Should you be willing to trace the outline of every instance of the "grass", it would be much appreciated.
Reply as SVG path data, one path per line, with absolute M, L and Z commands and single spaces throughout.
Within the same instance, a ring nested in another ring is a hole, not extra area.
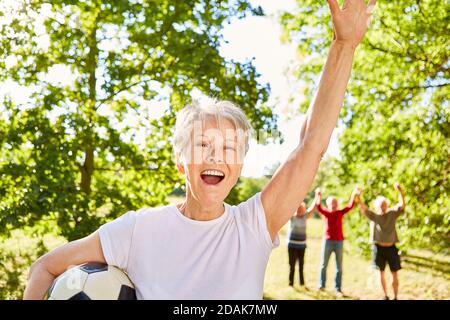
M 358 299 L 365 300 L 378 299 L 382 296 L 377 277 L 377 272 L 371 268 L 370 260 L 349 250 L 350 243 L 344 243 L 343 274 L 342 284 L 345 297 L 337 298 L 334 293 L 334 278 L 335 266 L 334 255 L 331 256 L 327 271 L 327 287 L 325 291 L 317 291 L 321 247 L 323 227 L 321 219 L 309 219 L 307 227 L 308 241 L 305 256 L 304 276 L 307 290 L 297 285 L 293 287 L 288 287 L 288 279 L 289 269 L 287 247 L 285 242 L 287 225 L 280 232 L 280 246 L 273 250 L 266 272 L 264 294 L 264 299 L 304 300 L 327 299 Z M 417 300 L 442 299 L 450 300 L 450 257 L 425 251 L 409 250 L 407 256 L 402 256 L 402 268 L 399 272 L 399 278 L 400 288 L 399 299 Z M 298 284 L 298 269 L 296 269 L 294 284 Z M 390 283 L 390 272 L 386 281 Z M 393 296 L 391 286 L 388 293 Z
M 47 250 L 51 250 L 64 243 L 65 239 L 57 236 L 51 233 L 47 233 L 42 237 L 35 237 L 32 232 L 21 230 L 12 230 L 11 237 L 7 238 L 0 237 L 0 299 L 21 299 L 24 290 L 29 268 L 32 262 L 36 260 L 38 256 L 44 254 Z M 45 248 L 40 246 L 40 239 L 45 244 Z
M 317 291 L 320 257 L 323 229 L 323 224 L 320 218 L 308 219 L 307 229 L 308 237 L 308 247 L 305 254 L 305 260 L 304 273 L 306 285 L 309 290 L 305 290 L 297 285 L 292 288 L 288 286 L 289 268 L 287 246 L 285 241 L 286 237 L 287 225 L 280 231 L 280 246 L 272 251 L 266 272 L 264 290 L 264 299 L 302 300 L 337 299 L 334 293 L 334 278 L 335 266 L 334 255 L 331 256 L 327 271 L 327 291 Z M 411 300 L 422 299 L 426 300 L 433 299 L 450 299 L 450 256 L 437 254 L 429 251 L 408 249 L 408 255 L 402 255 L 402 268 L 399 272 L 400 293 L 398 298 Z M 364 300 L 379 299 L 382 295 L 378 282 L 377 273 L 371 266 L 370 260 L 363 256 L 359 255 L 349 248 L 351 243 L 344 243 L 343 276 L 342 283 L 345 297 L 338 299 L 360 299 Z M 169 199 L 170 204 L 181 202 L 182 198 L 174 196 Z M 294 283 L 299 284 L 297 268 Z M 390 283 L 390 273 L 387 271 L 388 283 Z M 393 296 L 392 290 L 390 286 L 390 295 Z
M 327 290 L 318 292 L 317 288 L 323 227 L 321 219 L 314 218 L 309 220 L 307 226 L 308 240 L 305 258 L 305 281 L 309 290 L 296 286 L 288 287 L 288 276 L 289 270 L 286 237 L 287 225 L 280 232 L 280 246 L 273 250 L 267 266 L 264 289 L 264 299 L 307 300 L 337 299 L 333 292 L 335 266 L 334 255 L 331 256 L 327 274 Z M 402 255 L 402 269 L 399 273 L 400 289 L 399 299 L 450 299 L 450 256 L 433 253 L 428 251 L 408 249 L 408 255 Z M 38 239 L 21 230 L 16 230 L 9 239 L 0 239 L 0 299 L 21 299 L 29 265 L 39 254 L 36 249 Z M 344 245 L 343 272 L 343 290 L 346 296 L 338 299 L 380 299 L 381 293 L 375 271 L 371 268 L 369 259 L 355 253 L 351 248 L 351 243 L 347 242 Z M 43 240 L 47 249 L 52 249 L 64 242 L 63 238 L 48 233 Z M 168 202 L 173 203 L 180 202 L 180 197 L 172 197 Z M 295 284 L 298 284 L 298 270 L 296 270 Z M 390 275 L 388 271 L 388 283 Z M 390 287 L 390 296 L 392 292 Z

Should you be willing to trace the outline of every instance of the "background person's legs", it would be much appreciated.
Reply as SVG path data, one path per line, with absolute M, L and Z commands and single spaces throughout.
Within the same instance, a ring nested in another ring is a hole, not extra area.
M 386 282 L 385 278 L 385 274 L 384 270 L 380 270 L 380 276 L 379 274 L 380 278 L 381 285 L 384 295 L 384 297 L 386 298 L 388 297 L 387 290 Z
M 385 257 L 383 247 L 381 247 L 375 244 L 372 248 L 372 262 L 375 268 L 379 270 L 380 274 L 379 274 L 381 286 L 384 294 L 384 299 L 388 299 L 388 296 L 384 271 L 385 271 L 386 262 L 387 262 Z
M 327 267 L 332 250 L 332 245 L 330 240 L 324 240 L 322 244 L 322 253 L 320 271 L 319 289 L 324 289 L 326 285 L 326 275 Z
M 295 266 L 297 257 L 296 250 L 292 248 L 288 248 L 289 262 L 290 267 L 289 280 L 289 285 L 293 287 L 293 283 L 295 271 Z
M 398 293 L 399 284 L 398 279 L 398 273 L 396 272 L 391 272 L 392 274 L 392 285 L 394 293 L 394 299 L 397 299 Z
M 398 249 L 395 245 L 391 247 L 386 249 L 386 258 L 390 268 L 392 276 L 392 285 L 394 293 L 394 299 L 398 299 L 399 284 L 398 277 L 398 273 L 397 273 L 401 268 L 401 264 L 400 257 L 398 253 Z
M 336 262 L 336 271 L 335 284 L 335 288 L 337 292 L 341 292 L 342 276 L 342 270 L 343 250 L 343 241 L 336 241 L 334 247 L 335 256 Z
M 299 267 L 300 285 L 302 286 L 305 284 L 304 279 L 303 269 L 304 267 L 304 262 L 305 248 L 298 250 L 299 266 Z

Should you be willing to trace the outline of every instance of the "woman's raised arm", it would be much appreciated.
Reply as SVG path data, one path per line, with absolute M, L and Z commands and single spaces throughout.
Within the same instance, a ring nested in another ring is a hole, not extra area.
M 262 201 L 266 216 L 267 224 L 272 240 L 303 200 L 313 181 L 322 157 L 326 151 L 342 105 L 351 70 L 355 49 L 362 40 L 367 29 L 370 15 L 376 1 L 370 0 L 367 5 L 364 0 L 346 0 L 341 10 L 336 0 L 328 0 L 332 16 L 334 31 L 334 37 L 322 75 L 317 92 L 300 131 L 300 139 L 299 144 L 272 178 L 262 192 Z

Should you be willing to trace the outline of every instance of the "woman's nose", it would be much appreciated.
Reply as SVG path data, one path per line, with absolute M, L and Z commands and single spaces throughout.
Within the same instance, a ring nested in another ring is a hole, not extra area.
M 224 162 L 223 155 L 223 151 L 222 153 L 220 149 L 217 149 L 213 147 L 209 148 L 208 147 L 208 152 L 206 157 L 206 161 L 209 163 L 222 163 Z

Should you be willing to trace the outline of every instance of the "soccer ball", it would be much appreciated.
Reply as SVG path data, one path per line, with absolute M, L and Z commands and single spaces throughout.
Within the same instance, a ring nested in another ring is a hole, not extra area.
M 47 293 L 45 298 L 49 300 L 136 300 L 136 295 L 134 286 L 126 274 L 119 269 L 113 266 L 101 263 L 87 263 L 69 269 L 58 277 L 54 281 Z

